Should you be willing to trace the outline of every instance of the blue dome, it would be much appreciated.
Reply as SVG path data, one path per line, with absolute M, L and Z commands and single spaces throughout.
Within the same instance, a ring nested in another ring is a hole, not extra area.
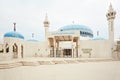
M 71 24 L 73 25 L 68 25 L 61 28 L 58 30 L 62 31 L 75 30 L 79 30 L 80 31 L 80 35 L 84 37 L 88 37 L 92 38 L 93 36 L 93 31 L 88 27 L 83 25 L 79 25 Z
M 24 39 L 24 36 L 21 34 L 17 32 L 13 31 L 12 32 L 8 32 L 4 34 L 4 37 L 10 37 L 17 38 Z

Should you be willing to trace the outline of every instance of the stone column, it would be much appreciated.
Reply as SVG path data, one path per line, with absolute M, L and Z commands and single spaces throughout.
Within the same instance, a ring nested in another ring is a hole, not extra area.
M 5 55 L 6 51 L 6 44 L 4 42 L 3 49 L 4 49 L 3 52 Z
M 60 56 L 61 57 L 63 58 L 63 49 L 60 48 L 61 53 Z
M 56 41 L 54 37 L 54 57 L 56 57 Z
M 81 57 L 80 48 L 80 38 L 78 36 L 78 57 Z
M 13 48 L 13 44 L 11 43 L 8 44 L 9 48 L 9 52 L 8 53 L 10 54 L 11 58 L 14 58 Z
M 73 41 L 73 36 L 72 38 L 72 42 L 71 40 L 72 44 L 72 47 L 71 45 L 72 49 L 72 59 L 74 56 L 74 50 L 73 46 L 74 48 Z
M 58 56 L 58 54 L 60 58 L 59 51 L 59 41 L 56 41 L 57 45 L 56 49 L 57 47 L 57 51 L 56 55 Z
M 20 44 L 16 44 L 18 45 L 18 58 L 22 58 L 21 53 L 21 45 Z

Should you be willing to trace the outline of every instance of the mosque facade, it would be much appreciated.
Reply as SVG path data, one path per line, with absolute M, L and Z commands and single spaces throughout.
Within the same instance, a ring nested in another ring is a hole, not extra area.
M 41 42 L 34 39 L 28 40 L 29 41 L 24 40 L 24 36 L 18 32 L 16 30 L 16 23 L 14 23 L 14 31 L 5 33 L 4 36 L 4 43 L 2 44 L 0 44 L 0 59 L 4 60 L 7 59 L 19 58 L 34 57 L 52 57 L 71 58 L 112 58 L 113 56 L 116 42 L 114 40 L 114 21 L 116 13 L 113 9 L 112 6 L 111 4 L 109 7 L 109 9 L 106 15 L 108 23 L 108 27 L 109 37 L 108 39 L 105 39 L 99 36 L 99 32 L 97 38 L 93 38 L 93 31 L 87 26 L 76 24 L 67 25 L 63 27 L 62 26 L 59 30 L 50 32 L 49 29 L 50 22 L 48 21 L 47 14 L 44 21 L 45 35 L 45 41 Z

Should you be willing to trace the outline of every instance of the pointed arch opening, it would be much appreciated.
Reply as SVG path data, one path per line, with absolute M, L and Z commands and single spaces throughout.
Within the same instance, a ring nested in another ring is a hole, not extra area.
M 5 52 L 8 53 L 9 51 L 9 46 L 6 42 L 5 48 Z
M 18 47 L 16 43 L 14 43 L 13 48 L 13 56 L 14 58 L 18 58 Z

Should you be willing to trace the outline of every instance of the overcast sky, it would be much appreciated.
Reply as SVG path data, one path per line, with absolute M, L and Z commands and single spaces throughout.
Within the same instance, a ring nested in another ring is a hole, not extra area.
M 50 23 L 50 31 L 53 31 L 58 29 L 66 25 L 72 24 L 73 20 L 75 24 L 85 25 L 89 27 L 93 30 L 95 37 L 98 30 L 101 37 L 106 38 L 108 37 L 108 25 L 106 17 L 106 13 L 108 10 L 110 3 L 111 2 L 115 11 L 117 12 L 115 22 L 115 38 L 119 38 L 117 37 L 120 36 L 120 0 L 0 0 L 0 33 L 3 34 L 10 31 L 13 31 L 13 22 L 16 22 L 17 30 L 17 32 L 19 32 L 23 34 L 26 40 L 30 39 L 33 32 L 35 34 L 35 38 L 40 41 L 44 40 L 44 29 L 43 22 L 46 14 L 47 12 Z

